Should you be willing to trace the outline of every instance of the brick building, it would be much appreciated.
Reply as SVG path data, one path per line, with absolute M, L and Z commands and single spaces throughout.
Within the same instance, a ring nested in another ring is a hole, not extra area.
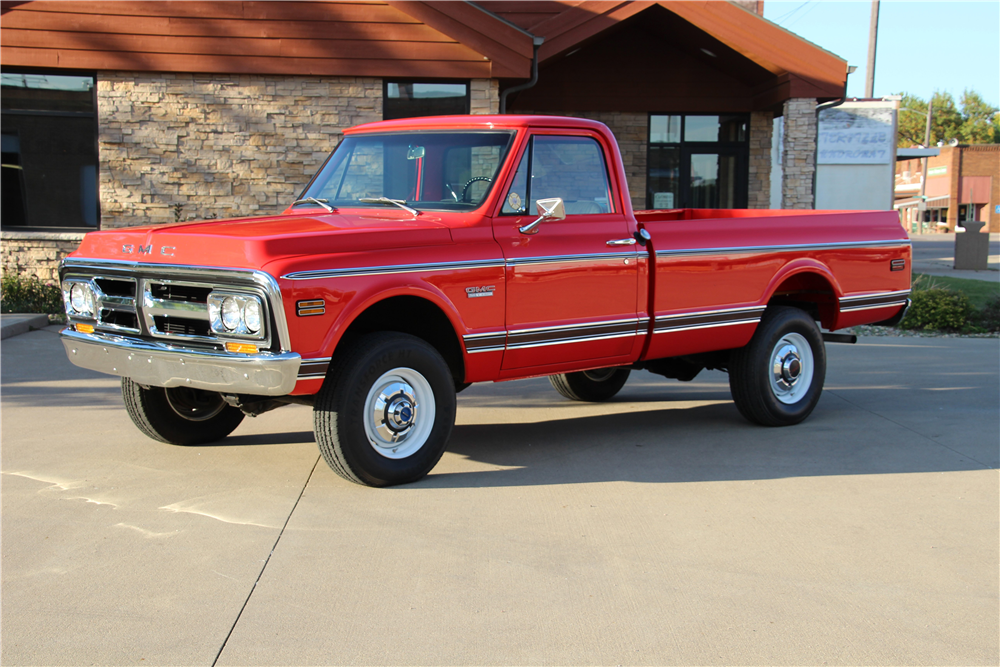
M 985 229 L 992 233 L 1000 232 L 1000 144 L 940 146 L 940 155 L 927 158 L 926 203 L 923 211 L 920 205 L 921 186 L 923 177 L 923 159 L 897 159 L 895 193 L 896 199 L 895 208 L 900 211 L 903 224 L 911 233 L 930 233 L 955 230 L 956 226 L 971 220 L 987 223 Z
M 3 2 L 0 20 L 0 63 L 3 79 L 3 267 L 53 278 L 56 264 L 89 229 L 281 212 L 323 162 L 347 126 L 385 118 L 446 113 L 525 112 L 583 116 L 607 123 L 619 139 L 635 208 L 767 208 L 770 190 L 772 118 L 784 114 L 782 207 L 812 208 L 816 142 L 816 104 L 842 97 L 848 69 L 845 61 L 761 18 L 762 2 L 252 2 L 39 2 Z M 537 83 L 526 88 L 537 60 Z

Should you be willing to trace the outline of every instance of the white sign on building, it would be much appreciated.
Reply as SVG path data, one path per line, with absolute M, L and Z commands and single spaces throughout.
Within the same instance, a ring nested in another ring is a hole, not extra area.
M 841 106 L 823 110 L 819 114 L 817 164 L 887 164 L 892 163 L 895 149 L 894 111 L 893 107 L 875 106 L 861 107 L 848 103 Z
M 818 119 L 816 190 L 815 209 L 856 210 L 891 210 L 893 205 L 895 159 L 897 99 L 847 101 L 841 105 L 821 110 Z

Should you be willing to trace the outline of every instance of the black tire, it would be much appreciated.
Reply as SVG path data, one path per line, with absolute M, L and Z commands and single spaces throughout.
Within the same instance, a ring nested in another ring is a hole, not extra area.
M 420 338 L 403 333 L 378 333 L 365 336 L 337 355 L 317 398 L 314 408 L 314 432 L 320 451 L 328 465 L 341 477 L 360 484 L 381 487 L 413 482 L 427 475 L 441 458 L 454 425 L 456 408 L 455 381 L 446 362 L 438 351 Z
M 630 368 L 609 368 L 555 375 L 549 376 L 550 384 L 562 395 L 571 400 L 590 402 L 601 402 L 609 400 L 617 394 L 625 384 L 630 374 Z
M 735 403 L 741 414 L 750 421 L 764 426 L 785 426 L 799 423 L 810 415 L 818 402 L 823 388 L 826 366 L 825 346 L 820 332 L 814 320 L 805 312 L 797 308 L 782 306 L 768 309 L 749 344 L 733 352 L 730 360 L 729 375 L 731 392 Z
M 219 393 L 183 387 L 171 388 L 151 387 L 145 388 L 128 378 L 122 378 L 122 395 L 129 416 L 138 429 L 152 439 L 171 444 L 188 446 L 204 444 L 220 440 L 232 433 L 243 420 L 244 414 L 238 409 L 228 405 Z

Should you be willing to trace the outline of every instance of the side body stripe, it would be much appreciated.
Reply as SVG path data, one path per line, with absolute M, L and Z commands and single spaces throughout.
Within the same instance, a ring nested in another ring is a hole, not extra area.
M 839 300 L 839 307 L 842 312 L 848 312 L 880 308 L 897 305 L 905 305 L 906 302 L 910 295 L 910 290 L 902 290 L 879 294 L 857 295 L 848 297 L 844 297 Z

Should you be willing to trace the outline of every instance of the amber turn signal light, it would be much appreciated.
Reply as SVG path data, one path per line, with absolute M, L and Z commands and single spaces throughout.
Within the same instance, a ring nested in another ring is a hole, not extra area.
M 247 343 L 233 342 L 226 342 L 225 345 L 227 351 L 232 353 L 255 354 L 259 353 L 256 345 Z
M 74 325 L 77 332 L 89 334 L 94 333 L 95 329 L 93 325 L 85 324 L 78 324 Z

